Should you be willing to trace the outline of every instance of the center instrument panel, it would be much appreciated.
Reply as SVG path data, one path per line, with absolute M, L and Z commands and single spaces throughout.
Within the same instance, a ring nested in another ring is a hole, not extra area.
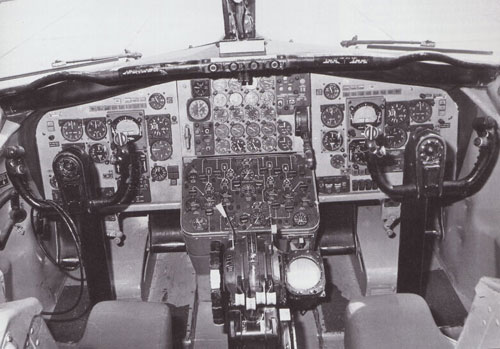
M 95 182 L 103 196 L 114 192 L 119 174 L 115 157 L 116 148 L 128 138 L 135 141 L 141 175 L 140 185 L 133 203 L 125 209 L 133 211 L 182 208 L 185 231 L 197 232 L 228 229 L 215 214 L 211 218 L 211 199 L 193 194 L 193 190 L 206 194 L 208 182 L 216 200 L 224 200 L 224 191 L 231 194 L 240 224 L 258 229 L 279 219 L 285 229 L 293 229 L 302 225 L 305 217 L 298 212 L 306 211 L 307 221 L 303 226 L 312 227 L 316 224 L 316 208 L 308 209 L 308 201 L 353 201 L 379 199 L 385 197 L 371 180 L 366 167 L 366 142 L 382 135 L 384 145 L 395 161 L 386 168 L 387 177 L 396 185 L 402 182 L 403 152 L 410 132 L 417 127 L 427 127 L 439 131 L 447 141 L 452 154 L 456 152 L 457 140 L 458 109 L 452 99 L 442 90 L 424 87 L 392 84 L 315 74 L 298 74 L 289 76 L 254 77 L 252 85 L 243 85 L 236 79 L 201 79 L 172 82 L 143 89 L 93 103 L 49 112 L 40 119 L 35 133 L 44 194 L 47 199 L 59 200 L 59 193 L 52 169 L 52 161 L 59 152 L 68 147 L 79 147 L 88 154 L 95 168 Z M 316 163 L 315 171 L 303 170 L 303 140 L 295 135 L 295 112 L 297 108 L 308 111 Z M 252 222 L 252 214 L 266 212 L 263 226 Z M 223 180 L 231 169 L 236 179 L 231 186 L 224 187 Z M 250 212 L 247 208 L 259 201 L 271 206 Z M 266 184 L 271 176 L 277 184 L 270 187 Z M 268 196 L 265 190 L 273 187 L 276 193 Z M 249 168 L 253 173 L 252 179 L 246 178 Z M 301 192 L 305 180 L 309 188 Z M 196 224 L 188 220 L 201 217 Z M 280 200 L 271 201 L 275 194 Z M 200 202 L 188 201 L 194 197 Z M 190 216 L 198 211 L 198 217 Z

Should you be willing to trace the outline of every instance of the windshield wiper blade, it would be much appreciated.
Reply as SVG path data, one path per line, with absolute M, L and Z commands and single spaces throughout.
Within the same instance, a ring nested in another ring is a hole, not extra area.
M 431 48 L 435 47 L 436 42 L 428 40 L 421 41 L 399 40 L 359 40 L 357 35 L 350 40 L 345 40 L 340 43 L 342 47 L 348 47 L 358 45 L 382 44 L 387 45 L 402 44 L 419 45 L 422 47 Z
M 436 48 L 421 47 L 403 46 L 397 46 L 377 44 L 371 44 L 367 45 L 368 50 L 369 49 L 397 50 L 398 51 L 430 51 L 444 53 L 466 54 L 489 55 L 493 55 L 493 51 L 472 50 L 464 49 L 458 49 Z
M 124 54 L 94 58 L 82 59 L 69 61 L 65 61 L 57 60 L 52 63 L 52 68 L 46 69 L 25 73 L 4 77 L 0 77 L 0 82 L 5 81 L 28 77 L 48 73 L 52 73 L 71 69 L 100 64 L 113 62 L 122 59 L 134 59 L 136 60 L 142 57 L 142 54 L 137 52 L 131 52 L 126 49 Z

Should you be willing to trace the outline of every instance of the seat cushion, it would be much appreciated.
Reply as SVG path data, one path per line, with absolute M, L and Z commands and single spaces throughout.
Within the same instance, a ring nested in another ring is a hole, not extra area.
M 454 347 L 453 341 L 441 333 L 433 319 L 429 307 L 423 298 L 414 294 L 392 294 L 367 297 L 351 301 L 348 305 L 346 313 L 345 347 L 349 349 L 374 349 L 378 348 L 389 349 L 445 349 Z
M 159 349 L 172 348 L 171 323 L 171 317 L 169 309 L 167 305 L 162 303 L 153 303 L 133 301 L 107 301 L 96 304 L 90 314 L 85 332 L 81 340 L 78 344 L 78 348 L 93 349 L 116 349 L 157 348 Z

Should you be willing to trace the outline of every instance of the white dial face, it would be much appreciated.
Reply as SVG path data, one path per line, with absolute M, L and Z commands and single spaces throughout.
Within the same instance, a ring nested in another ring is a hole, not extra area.
M 239 93 L 232 93 L 229 97 L 229 101 L 230 105 L 234 106 L 238 106 L 242 104 L 243 100 L 243 98 L 241 94 Z
M 249 92 L 245 97 L 245 104 L 250 105 L 256 105 L 259 101 L 259 95 L 255 92 Z
M 270 104 L 274 102 L 274 93 L 270 91 L 267 91 L 262 94 L 261 99 L 262 103 L 266 104 Z
M 223 79 L 221 79 L 213 81 L 213 86 L 214 90 L 221 92 L 225 91 L 226 88 L 227 90 L 228 84 L 227 86 L 227 81 Z
M 352 123 L 355 124 L 373 123 L 377 121 L 378 120 L 378 116 L 376 111 L 372 106 L 368 105 L 363 105 L 365 106 L 358 107 L 355 112 L 352 119 Z
M 203 120 L 208 117 L 210 110 L 208 103 L 205 100 L 201 99 L 193 99 L 189 105 L 188 110 L 189 114 L 191 118 L 197 121 L 199 121 Z
M 218 93 L 218 94 L 214 96 L 213 101 L 214 105 L 218 107 L 222 107 L 226 105 L 227 101 L 227 97 L 222 93 Z

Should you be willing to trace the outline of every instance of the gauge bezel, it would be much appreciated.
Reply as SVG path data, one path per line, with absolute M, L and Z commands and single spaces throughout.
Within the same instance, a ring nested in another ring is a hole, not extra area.
M 166 103 L 166 99 L 164 95 L 160 93 L 156 92 L 152 94 L 151 94 L 148 99 L 148 103 L 151 108 L 155 110 L 160 110 L 165 107 Z M 160 104 L 156 105 L 156 101 L 152 101 L 153 97 L 160 97 L 161 99 L 161 100 Z
M 210 101 L 208 99 L 204 98 L 191 98 L 193 99 L 189 99 L 186 107 L 187 109 L 187 115 L 189 120 L 193 122 L 201 122 L 205 121 L 209 119 L 211 115 Z M 192 116 L 190 110 L 190 106 L 194 103 L 199 101 L 201 101 L 205 103 L 207 107 L 207 111 L 206 115 L 202 118 L 198 119 Z
M 154 115 L 147 117 L 147 121 L 146 125 L 149 138 L 163 138 L 170 139 L 172 130 L 171 129 L 172 125 L 171 124 L 170 114 L 162 115 Z M 159 127 L 158 129 L 160 133 L 158 134 L 153 134 L 154 130 L 152 130 L 149 126 L 156 122 L 159 126 L 160 122 L 164 122 L 166 127 L 167 126 L 168 126 L 166 131 L 164 133 Z
M 344 138 L 341 132 L 340 132 L 336 130 L 331 130 L 327 131 L 322 134 L 321 143 L 323 151 L 330 152 L 336 151 L 340 149 L 341 149 L 344 144 Z M 325 145 L 324 141 L 326 136 L 330 134 L 335 134 L 337 135 L 339 140 L 338 142 L 338 146 L 336 146 L 331 149 L 327 148 Z
M 396 149 L 400 148 L 404 146 L 408 140 L 408 135 L 406 130 L 401 127 L 397 126 L 388 126 L 385 128 L 384 137 L 384 142 L 387 148 L 390 149 Z M 402 132 L 401 135 L 403 135 L 404 139 L 404 140 L 399 142 L 395 144 L 390 144 L 388 140 L 387 135 L 390 131 L 391 132 L 396 130 Z
M 395 101 L 393 102 L 386 102 L 385 112 L 386 116 L 385 115 L 386 124 L 391 126 L 395 126 L 405 124 L 410 122 L 410 110 L 408 102 L 404 101 Z M 405 115 L 403 120 L 394 122 L 392 117 L 389 114 L 391 107 L 394 107 L 398 105 L 403 105 L 406 109 L 406 115 Z
M 211 93 L 211 84 L 209 79 L 195 79 L 191 80 L 191 93 L 193 97 L 194 98 L 205 97 L 209 97 Z M 202 90 L 200 93 L 197 89 L 198 86 L 202 86 Z
M 425 123 L 431 119 L 433 114 L 433 102 L 432 100 L 424 99 L 421 99 L 417 100 L 413 100 L 409 102 L 409 116 L 412 121 L 419 124 Z M 419 103 L 422 102 L 426 104 L 429 108 L 430 112 L 429 114 L 426 113 L 424 119 L 415 118 L 414 111 L 414 109 L 418 103 Z
M 326 98 L 330 100 L 334 100 L 338 98 L 340 94 L 340 86 L 336 83 L 328 83 L 323 89 L 323 94 L 325 97 Z M 327 91 L 329 87 L 334 87 L 335 91 L 335 93 L 334 94 L 330 94 L 330 92 L 325 92 Z
M 335 128 L 341 126 L 343 122 L 345 117 L 344 112 L 344 105 L 342 104 L 331 104 L 327 105 L 321 105 L 320 109 L 321 111 L 321 120 L 324 126 L 328 128 Z M 333 108 L 341 113 L 341 118 L 338 120 L 333 124 L 329 124 L 329 123 L 325 121 L 325 117 L 324 115 L 326 111 L 330 109 L 331 108 Z
M 367 100 L 360 101 L 356 101 L 356 104 L 354 105 L 354 101 L 350 101 L 349 111 L 350 117 L 349 121 L 351 126 L 359 130 L 362 129 L 368 125 L 379 126 L 382 122 L 385 110 L 385 104 L 377 104 L 376 102 Z M 373 108 L 377 117 L 376 121 L 366 122 L 353 122 L 356 112 L 363 107 L 369 107 Z
M 94 141 L 99 141 L 105 138 L 106 137 L 108 133 L 108 129 L 105 118 L 90 118 L 92 119 L 85 120 L 85 126 L 84 126 L 87 137 Z M 93 133 L 95 131 L 89 131 L 88 129 L 88 125 L 94 121 L 100 122 L 104 127 L 105 131 L 104 136 L 100 137 L 95 137 Z
M 64 139 L 70 142 L 76 142 L 80 140 L 83 136 L 84 132 L 84 128 L 83 121 L 80 119 L 66 119 L 60 121 L 61 134 Z M 75 122 L 79 128 L 79 130 L 77 138 L 69 137 L 68 138 L 67 134 L 64 130 L 65 125 L 69 122 Z
M 165 161 L 171 158 L 173 153 L 173 148 L 171 144 L 166 140 L 161 139 L 154 142 L 150 145 L 150 155 L 152 160 L 155 161 Z M 161 143 L 166 145 L 166 149 L 168 150 L 166 156 L 158 157 L 154 154 L 153 149 L 154 146 Z

